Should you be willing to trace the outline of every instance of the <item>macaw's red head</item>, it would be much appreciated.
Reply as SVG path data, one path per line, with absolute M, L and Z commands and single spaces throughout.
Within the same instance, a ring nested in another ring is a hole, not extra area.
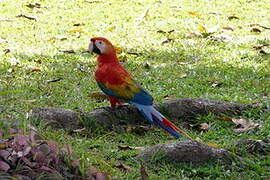
M 101 37 L 93 37 L 95 38 L 91 38 L 90 41 L 91 41 L 89 45 L 89 52 L 91 53 L 95 53 L 99 55 L 108 55 L 115 54 L 115 50 L 113 46 L 110 41 L 105 38 Z

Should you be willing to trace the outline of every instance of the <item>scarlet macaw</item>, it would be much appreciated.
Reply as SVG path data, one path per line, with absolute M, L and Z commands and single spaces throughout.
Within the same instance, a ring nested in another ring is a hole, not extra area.
M 122 102 L 126 102 L 136 107 L 141 113 L 150 123 L 160 127 L 172 135 L 177 138 L 182 136 L 177 132 L 179 132 L 190 138 L 186 133 L 177 127 L 153 107 L 153 97 L 144 89 L 137 83 L 134 80 L 129 72 L 123 68 L 124 67 L 120 64 L 116 54 L 115 49 L 111 42 L 106 39 L 102 37 L 95 37 L 90 39 L 89 50 L 90 53 L 95 53 L 98 55 L 97 60 L 97 69 L 95 73 L 95 77 L 97 84 L 100 88 L 109 98 L 112 109 L 118 104 Z

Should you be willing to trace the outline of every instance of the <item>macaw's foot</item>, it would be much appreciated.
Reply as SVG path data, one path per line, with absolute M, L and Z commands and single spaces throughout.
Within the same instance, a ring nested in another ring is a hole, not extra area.
M 114 109 L 115 109 L 116 105 L 119 104 L 119 105 L 124 104 L 124 102 L 117 98 L 112 96 L 109 96 L 109 100 L 111 104 L 111 108 Z

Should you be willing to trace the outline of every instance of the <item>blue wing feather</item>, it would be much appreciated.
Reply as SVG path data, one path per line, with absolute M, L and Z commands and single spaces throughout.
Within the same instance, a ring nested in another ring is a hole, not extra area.
M 116 97 L 121 99 L 128 103 L 134 102 L 138 104 L 147 105 L 152 105 L 153 103 L 153 97 L 146 91 L 142 88 L 140 87 L 138 88 L 142 91 L 138 93 L 133 93 L 134 95 L 132 99 L 128 99 L 124 98 L 123 97 L 119 95 L 115 92 L 107 88 L 102 84 L 98 82 L 97 83 L 100 88 L 106 95 Z

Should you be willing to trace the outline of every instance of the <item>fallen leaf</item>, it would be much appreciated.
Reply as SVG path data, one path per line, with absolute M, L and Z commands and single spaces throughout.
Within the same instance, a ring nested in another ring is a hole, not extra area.
M 176 40 L 169 38 L 161 42 L 161 45 L 163 45 L 167 43 L 174 42 Z
M 189 38 L 196 37 L 202 37 L 202 35 L 198 32 L 190 32 L 185 35 L 185 36 Z
M 207 33 L 208 31 L 206 27 L 204 25 L 198 24 L 198 31 L 201 33 Z
M 141 164 L 140 171 L 141 175 L 141 179 L 144 180 L 148 180 L 149 179 L 149 175 L 147 173 L 145 168 L 143 164 Z
M 254 49 L 259 50 L 265 47 L 266 47 L 270 46 L 270 44 L 262 44 L 264 45 L 253 46 Z
M 129 146 L 120 146 L 119 144 L 118 149 L 121 150 L 125 151 L 127 150 L 131 150 L 134 149 Z
M 35 68 L 30 71 L 32 72 L 41 72 L 41 69 L 39 68 Z
M 4 49 L 4 53 L 5 55 L 11 52 L 11 50 L 9 49 Z
M 0 148 L 0 157 L 1 157 L 5 160 L 12 154 L 8 151 Z
M 101 92 L 93 92 L 88 95 L 88 96 L 93 99 L 100 100 L 104 100 L 108 99 L 108 96 Z
M 188 14 L 194 17 L 201 18 L 198 13 L 194 12 L 187 12 Z
M 258 28 L 254 28 L 256 27 L 253 28 L 249 31 L 257 33 L 261 33 L 261 30 Z
M 224 116 L 223 117 L 219 117 L 219 119 L 226 121 L 232 122 L 232 119 L 228 117 Z
M 124 50 L 122 48 L 118 47 L 114 47 L 115 50 L 117 54 L 120 54 L 124 52 Z
M 255 123 L 251 120 L 247 119 L 236 119 L 232 118 L 232 122 L 236 125 L 237 128 L 232 130 L 237 133 L 243 133 L 253 129 L 259 128 L 262 126 L 257 123 Z
M 226 26 L 222 27 L 223 30 L 230 31 L 234 31 L 234 29 L 233 28 L 228 26 Z
M 49 39 L 49 41 L 59 40 L 64 41 L 62 40 L 67 40 L 67 37 L 61 35 L 57 35 Z
M 75 51 L 71 49 L 72 50 L 59 50 L 59 52 L 61 52 L 71 54 L 75 54 Z
M 30 3 L 30 4 L 25 5 L 29 8 L 41 8 L 41 4 L 37 3 L 33 4 Z
M 267 30 L 270 30 L 270 27 L 265 26 L 258 24 L 251 24 L 248 26 L 254 27 L 252 26 L 257 26 Z
M 199 129 L 202 131 L 208 131 L 209 129 L 209 125 L 206 123 L 201 123 Z
M 142 53 L 132 52 L 126 52 L 126 54 L 133 55 L 138 55 L 136 56 L 142 55 Z
M 131 172 L 132 170 L 133 169 L 129 166 L 125 165 L 121 163 L 122 164 L 120 164 L 116 166 L 114 166 L 122 171 L 127 172 Z
M 220 147 L 220 145 L 212 142 L 205 143 L 209 146 L 214 147 L 216 147 L 216 148 Z
M 260 50 L 259 53 L 266 55 L 268 54 L 266 51 L 262 50 Z
M 0 170 L 3 171 L 8 171 L 10 168 L 9 164 L 8 164 L 5 162 L 1 160 L 0 161 Z
M 82 30 L 76 29 L 75 30 L 71 30 L 68 32 L 73 33 L 78 33 L 87 34 L 89 33 Z
M 160 30 L 158 30 L 157 33 L 168 34 L 175 32 L 175 30 L 166 31 Z
M 57 82 L 63 80 L 63 78 L 56 78 L 58 79 L 46 80 L 44 81 L 48 83 Z
M 18 18 L 22 18 L 20 17 L 25 18 L 31 20 L 37 21 L 38 20 L 34 17 L 21 14 L 16 16 Z
M 84 26 L 86 24 L 82 23 L 77 23 L 73 24 L 73 26 Z
M 235 19 L 239 19 L 240 18 L 234 15 L 231 16 L 229 16 L 228 19 L 231 20 Z

